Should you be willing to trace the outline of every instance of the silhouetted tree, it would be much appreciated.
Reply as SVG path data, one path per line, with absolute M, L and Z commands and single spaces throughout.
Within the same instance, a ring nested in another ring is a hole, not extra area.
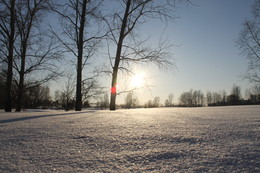
M 212 92 L 208 91 L 207 92 L 206 97 L 208 106 L 212 104 Z
M 225 105 L 227 102 L 227 94 L 225 90 L 223 90 L 221 94 L 222 100 L 221 99 L 222 105 Z
M 251 88 L 251 92 L 250 99 L 252 103 L 256 104 L 260 104 L 260 85 L 256 85 Z
M 3 62 L 7 63 L 6 81 L 5 88 L 5 111 L 7 112 L 11 112 L 12 108 L 12 99 L 11 95 L 12 89 L 13 67 L 14 44 L 15 40 L 15 30 L 16 32 L 15 25 L 15 20 L 16 16 L 15 9 L 16 0 L 8 0 L 10 1 L 1 0 L 0 3 L 0 31 L 1 47 L 0 51 L 3 56 L 0 57 Z
M 103 0 L 89 1 L 91 0 L 70 0 L 70 2 L 59 5 L 58 4 L 59 8 L 51 8 L 61 17 L 61 21 L 62 33 L 54 32 L 59 40 L 63 45 L 67 51 L 77 58 L 77 62 L 76 66 L 77 72 L 76 96 L 76 100 L 75 111 L 81 111 L 82 105 L 82 72 L 84 67 L 90 59 L 94 55 L 102 37 L 103 37 L 107 34 L 100 33 L 102 29 L 99 22 L 102 17 L 99 8 Z
M 38 86 L 49 81 L 58 75 L 57 68 L 54 64 L 54 60 L 59 57 L 59 50 L 54 41 L 52 37 L 47 34 L 44 30 L 41 23 L 43 18 L 45 14 L 49 9 L 48 0 L 25 0 L 20 2 L 16 6 L 16 24 L 18 35 L 15 45 L 15 52 L 17 56 L 14 60 L 14 67 L 18 73 L 19 79 L 15 80 L 18 86 L 18 91 L 17 106 L 16 111 L 21 111 L 24 94 L 26 87 L 28 88 Z M 30 80 L 26 82 L 27 86 L 24 85 L 25 81 L 25 76 L 29 77 L 31 73 Z M 38 72 L 38 74 L 33 81 L 32 76 L 35 76 L 35 72 Z M 41 77 L 39 76 L 41 73 Z
M 110 29 L 111 33 L 111 38 L 112 42 L 116 44 L 116 51 L 114 59 L 110 55 L 110 60 L 112 68 L 112 74 L 110 106 L 110 110 L 115 110 L 116 108 L 117 85 L 118 73 L 119 70 L 130 71 L 129 66 L 133 63 L 152 63 L 156 65 L 160 68 L 169 68 L 173 66 L 173 62 L 170 60 L 169 45 L 165 42 L 160 42 L 157 49 L 153 49 L 145 44 L 147 40 L 138 41 L 134 31 L 136 30 L 136 28 L 147 21 L 152 18 L 158 18 L 164 20 L 171 18 L 173 18 L 173 14 L 175 6 L 175 1 L 167 0 L 126 0 L 122 1 L 119 1 L 121 6 L 125 9 L 121 10 L 119 7 L 112 18 L 112 21 L 107 19 L 107 23 Z
M 196 91 L 190 90 L 191 91 L 182 93 L 179 100 L 180 100 L 180 105 L 183 106 L 187 106 L 191 107 L 196 106 L 203 106 L 204 104 L 204 94 L 199 90 L 194 90 Z
M 74 96 L 75 92 L 75 79 L 73 79 L 72 75 L 68 75 L 67 77 L 67 81 L 61 93 L 60 92 L 60 97 L 59 99 L 61 103 L 63 109 L 65 109 L 67 111 L 74 108 L 74 104 L 75 100 Z
M 160 105 L 160 98 L 159 97 L 155 97 L 153 101 L 153 107 L 159 107 Z
M 144 107 L 146 108 L 150 108 L 154 107 L 152 100 L 148 100 L 145 104 Z
M 191 107 L 193 104 L 193 97 L 192 96 L 193 92 L 191 89 L 189 92 L 185 92 L 181 94 L 180 99 L 180 105 L 187 106 Z
M 251 104 L 260 104 L 260 85 L 254 85 L 256 86 L 252 86 L 250 89 L 246 89 L 245 92 L 245 98 L 248 102 L 246 103 Z
M 198 93 L 199 91 L 198 96 L 198 106 L 204 106 L 205 102 L 204 104 L 205 99 L 204 95 L 199 89 Z
M 173 100 L 174 96 L 172 92 L 171 94 L 169 94 L 168 98 L 170 108 L 172 105 L 173 107 Z
M 51 103 L 50 90 L 48 86 L 37 86 L 29 88 L 28 88 L 24 94 L 24 108 L 34 108 L 32 109 L 41 108 L 47 108 L 51 106 Z
M 234 85 L 231 91 L 231 93 L 228 97 L 228 100 L 229 104 L 234 105 L 240 104 L 241 94 L 241 88 L 238 86 Z
M 164 103 L 165 107 L 170 107 L 169 104 L 170 106 L 169 101 L 167 98 L 165 101 L 165 105 Z
M 103 88 L 99 86 L 99 85 L 96 79 L 95 80 L 95 76 L 93 77 L 91 77 L 83 80 L 82 83 L 82 101 L 85 102 L 89 102 L 90 99 L 98 99 L 98 97 L 104 93 Z
M 216 106 L 220 104 L 222 99 L 221 98 L 221 94 L 218 92 L 213 92 L 212 94 L 212 98 L 213 102 L 212 100 L 214 106 Z
M 216 92 L 212 92 L 208 91 L 206 95 L 207 105 L 210 106 L 222 106 L 227 105 L 227 95 L 226 91 L 222 90 L 223 91 Z
M 101 109 L 105 109 L 109 107 L 109 96 L 106 92 L 106 94 L 101 95 L 100 100 L 97 104 L 97 106 L 101 108 Z
M 128 93 L 125 99 L 125 103 L 124 107 L 129 109 L 132 108 L 136 108 L 138 105 L 138 101 L 137 96 L 136 98 L 133 91 L 131 91 L 129 92 Z
M 169 107 L 173 106 L 173 94 L 172 93 L 168 95 L 168 99 L 165 100 L 165 107 Z
M 260 0 L 256 0 L 254 5 L 252 7 L 252 11 L 253 17 L 251 20 L 247 20 L 244 22 L 243 29 L 240 33 L 237 43 L 241 50 L 247 57 L 249 62 L 248 63 L 248 71 L 245 77 L 249 79 L 252 82 L 260 83 L 260 35 L 259 37 L 260 29 Z
M 129 109 L 132 108 L 133 100 L 133 92 L 129 92 L 126 97 L 125 102 L 125 107 Z

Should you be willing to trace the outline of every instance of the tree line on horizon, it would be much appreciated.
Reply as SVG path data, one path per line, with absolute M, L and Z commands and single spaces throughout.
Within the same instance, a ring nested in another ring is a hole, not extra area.
M 138 96 L 134 96 L 134 93 L 128 93 L 125 100 L 125 104 L 120 105 L 121 108 L 143 108 L 166 107 L 192 107 L 215 106 L 219 106 L 242 105 L 251 105 L 260 104 L 260 86 L 256 85 L 254 87 L 245 90 L 244 99 L 242 96 L 240 87 L 236 85 L 234 85 L 229 95 L 226 91 L 215 92 L 207 91 L 206 95 L 200 90 L 192 90 L 185 92 L 182 93 L 179 98 L 177 103 L 173 103 L 173 93 L 169 94 L 167 99 L 165 100 L 164 104 L 160 102 L 160 98 L 156 97 L 152 100 L 148 100 L 147 102 L 142 105 L 138 104 Z
M 125 74 L 134 74 L 132 64 L 152 64 L 160 69 L 167 70 L 175 68 L 170 49 L 171 45 L 165 40 L 159 40 L 157 46 L 152 47 L 148 38 L 142 38 L 138 35 L 143 24 L 153 20 L 158 20 L 166 24 L 176 18 L 174 10 L 179 3 L 190 4 L 190 0 L 173 1 L 169 0 L 125 0 L 121 1 L 113 0 L 97 0 L 93 1 L 85 0 L 56 1 L 51 0 L 0 0 L 0 75 L 0 105 L 9 113 L 14 107 L 18 112 L 25 108 L 31 108 L 55 104 L 60 108 L 67 110 L 72 109 L 79 111 L 89 104 L 90 98 L 98 100 L 100 107 L 106 108 L 108 104 L 110 110 L 116 110 L 116 98 L 119 93 L 117 89 L 118 76 Z M 256 0 L 252 8 L 253 19 L 245 21 L 237 42 L 238 46 L 249 60 L 248 70 L 245 76 L 249 81 L 259 85 L 260 55 L 259 30 L 260 0 Z M 203 92 L 192 90 L 184 93 L 180 99 L 183 105 L 204 105 Z M 55 91 L 55 101 L 50 100 L 49 82 L 63 78 L 67 83 L 59 90 Z M 105 96 L 104 87 L 99 86 L 98 79 L 103 75 L 108 75 L 111 79 L 110 96 Z M 104 64 L 94 67 L 91 63 L 97 61 L 99 50 L 105 47 L 107 50 L 106 57 L 100 61 Z M 159 96 L 145 103 L 145 107 L 157 107 L 161 105 Z M 138 105 L 138 100 L 130 99 L 134 97 L 128 94 L 128 101 L 125 105 L 126 109 Z M 172 106 L 172 96 L 165 101 L 165 106 Z M 107 5 L 112 3 L 121 8 L 107 8 Z M 230 102 L 235 99 L 230 94 L 226 99 Z M 56 18 L 55 25 L 49 20 L 44 19 Z M 218 94 L 212 93 L 212 98 L 219 98 Z M 190 100 L 191 95 L 196 96 L 196 100 Z M 71 70 L 76 72 L 71 74 Z
M 162 103 L 161 102 L 160 97 L 156 96 L 153 100 L 149 100 L 142 104 L 141 104 L 137 95 L 132 91 L 126 94 L 124 103 L 115 105 L 121 109 L 144 108 L 169 107 L 193 107 L 216 106 L 245 105 L 260 105 L 260 86 L 255 86 L 249 89 L 245 89 L 244 96 L 243 98 L 240 87 L 234 84 L 229 95 L 226 91 L 213 92 L 207 91 L 205 95 L 201 90 L 193 90 L 187 91 L 182 93 L 178 99 L 178 103 L 174 103 L 174 97 L 173 93 L 169 94 L 167 99 Z M 24 98 L 24 109 L 59 109 L 67 111 L 74 109 L 76 100 L 74 94 L 70 93 L 66 93 L 66 90 L 61 91 L 57 90 L 53 99 L 50 93 L 50 89 L 47 85 L 30 88 L 26 92 Z M 108 93 L 103 93 L 96 96 L 91 104 L 87 98 L 83 103 L 81 108 L 90 108 L 90 107 L 98 109 L 109 109 L 109 97 Z M 4 107 L 4 102 L 3 97 L 0 97 L 0 108 L 3 109 Z M 0 79 L 0 89 L 4 88 L 4 82 Z M 15 91 L 14 89 L 12 95 L 16 95 Z

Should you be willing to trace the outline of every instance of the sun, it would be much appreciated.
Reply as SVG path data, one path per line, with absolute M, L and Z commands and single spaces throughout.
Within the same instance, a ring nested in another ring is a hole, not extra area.
M 142 73 L 138 74 L 137 74 L 132 77 L 131 81 L 131 85 L 135 88 L 141 87 L 144 83 L 144 74 Z

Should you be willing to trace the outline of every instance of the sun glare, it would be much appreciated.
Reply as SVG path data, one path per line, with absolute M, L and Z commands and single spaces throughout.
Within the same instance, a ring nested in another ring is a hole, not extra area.
M 132 86 L 136 88 L 141 87 L 143 85 L 144 81 L 144 74 L 143 73 L 141 74 L 136 74 L 136 75 L 132 77 L 131 82 Z

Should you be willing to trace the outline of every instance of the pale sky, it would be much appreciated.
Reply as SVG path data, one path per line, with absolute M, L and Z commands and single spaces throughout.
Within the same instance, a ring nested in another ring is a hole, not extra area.
M 172 50 L 176 63 L 177 69 L 166 73 L 158 71 L 153 67 L 147 70 L 143 70 L 150 84 L 155 85 L 149 90 L 143 90 L 139 92 L 140 100 L 144 101 L 159 96 L 162 104 L 170 93 L 174 93 L 174 101 L 176 104 L 181 93 L 191 89 L 196 90 L 202 90 L 205 95 L 207 91 L 219 91 L 224 90 L 229 94 L 231 89 L 234 84 L 241 86 L 242 94 L 244 94 L 243 90 L 252 86 L 247 80 L 242 80 L 242 75 L 247 71 L 247 61 L 244 55 L 242 55 L 236 44 L 240 30 L 242 29 L 242 23 L 251 16 L 251 7 L 255 0 L 195 0 L 196 6 L 182 6 L 175 12 L 180 18 L 173 22 L 169 22 L 167 28 L 164 30 L 164 25 L 159 22 L 151 22 L 145 26 L 145 32 L 149 31 L 155 38 L 159 37 L 163 30 L 163 37 L 166 37 L 172 44 L 176 45 Z M 142 67 L 138 70 L 142 71 Z
M 204 95 L 208 91 L 219 91 L 224 90 L 229 94 L 231 89 L 234 84 L 241 86 L 242 94 L 244 94 L 244 89 L 252 87 L 248 80 L 242 80 L 242 75 L 247 71 L 247 61 L 244 55 L 242 55 L 239 49 L 236 45 L 236 41 L 242 28 L 242 24 L 246 19 L 250 19 L 251 14 L 251 10 L 254 0 L 192 0 L 195 6 L 191 5 L 187 6 L 183 4 L 176 11 L 176 16 L 181 17 L 173 21 L 169 21 L 167 27 L 159 21 L 154 20 L 142 26 L 139 31 L 139 35 L 145 37 L 151 35 L 151 44 L 157 44 L 159 37 L 167 38 L 170 43 L 175 45 L 171 51 L 177 68 L 171 71 L 165 72 L 157 70 L 154 66 L 135 66 L 135 73 L 142 73 L 147 83 L 153 87 L 136 90 L 141 104 L 151 99 L 159 95 L 162 105 L 170 93 L 174 93 L 174 102 L 177 103 L 179 97 L 182 92 L 189 91 L 190 89 L 203 91 Z M 108 88 L 108 93 L 111 83 L 111 78 L 107 76 L 103 76 L 101 82 L 103 86 Z M 126 95 L 119 95 L 117 98 L 118 103 L 124 102 Z
M 254 2 L 254 0 L 196 0 L 196 6 L 182 6 L 177 10 L 177 14 L 181 18 L 169 23 L 164 34 L 170 40 L 172 44 L 177 45 L 173 50 L 174 58 L 176 61 L 177 70 L 173 73 L 170 72 L 166 73 L 154 73 L 154 69 L 152 69 L 149 75 L 153 78 L 155 87 L 151 88 L 151 93 L 148 94 L 152 97 L 160 96 L 162 104 L 171 91 L 175 97 L 174 101 L 178 102 L 179 95 L 183 92 L 192 89 L 197 90 L 201 89 L 205 94 L 207 90 L 212 91 L 216 91 L 225 90 L 228 94 L 234 84 L 241 86 L 242 90 L 250 88 L 251 84 L 249 84 L 247 80 L 242 80 L 241 76 L 247 71 L 247 61 L 244 55 L 243 56 L 236 45 L 236 41 L 244 21 L 251 16 L 251 10 L 250 8 Z M 152 27 L 146 27 L 154 29 L 150 32 L 156 33 L 157 27 L 163 25 L 159 25 L 151 23 Z

